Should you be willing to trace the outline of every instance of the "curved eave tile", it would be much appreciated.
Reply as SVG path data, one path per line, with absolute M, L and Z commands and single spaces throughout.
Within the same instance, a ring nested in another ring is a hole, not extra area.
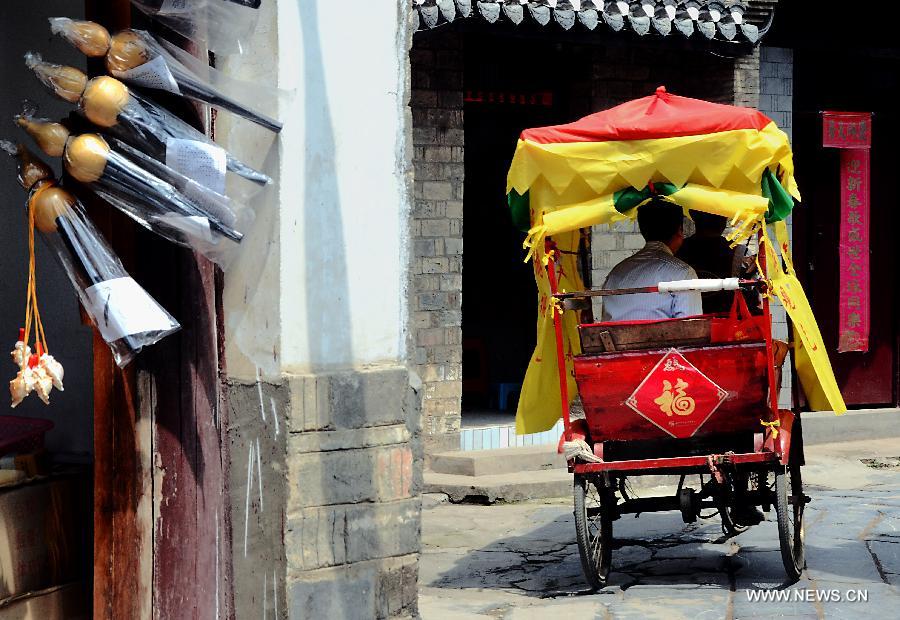
M 575 24 L 576 18 L 575 11 L 571 9 L 563 9 L 557 8 L 554 12 L 554 20 L 565 30 L 570 30 Z
M 540 25 L 545 26 L 550 23 L 551 15 L 550 7 L 542 4 L 533 4 L 531 3 L 527 5 L 532 18 L 532 19 Z
M 662 18 L 652 18 L 651 21 L 653 27 L 659 34 L 663 36 L 667 36 L 671 34 L 672 26 L 672 21 L 667 17 Z
M 635 16 L 629 15 L 628 17 L 632 30 L 641 36 L 647 35 L 650 31 L 651 19 L 646 16 Z
M 452 22 L 456 17 L 456 5 L 454 0 L 435 0 L 438 6 L 442 15 L 447 22 Z
M 717 25 L 719 31 L 723 38 L 729 41 L 733 41 L 736 37 L 737 29 L 736 25 L 732 22 L 722 22 L 720 21 Z
M 524 9 L 522 5 L 510 4 L 503 4 L 503 10 L 505 15 L 513 24 L 518 25 L 524 20 Z
M 596 9 L 584 9 L 577 12 L 577 17 L 584 27 L 591 31 L 595 29 L 599 23 L 600 18 Z
M 610 29 L 616 32 L 621 31 L 624 27 L 624 19 L 623 15 L 617 13 L 611 14 L 604 11 L 602 15 L 604 21 Z

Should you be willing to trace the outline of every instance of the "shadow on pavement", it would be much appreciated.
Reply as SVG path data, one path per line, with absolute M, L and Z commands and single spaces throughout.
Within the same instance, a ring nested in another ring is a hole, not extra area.
M 646 513 L 637 518 L 625 515 L 614 523 L 613 565 L 608 584 L 598 595 L 634 590 L 643 596 L 686 589 L 730 591 L 772 589 L 836 587 L 851 587 L 855 584 L 888 584 L 900 582 L 891 566 L 900 566 L 900 533 L 893 530 L 896 524 L 879 521 L 865 534 L 866 522 L 877 518 L 879 512 L 869 505 L 848 505 L 845 498 L 834 492 L 823 497 L 818 508 L 810 507 L 807 513 L 807 556 L 810 569 L 796 585 L 785 581 L 773 511 L 767 514 L 769 520 L 730 539 L 723 537 L 718 516 L 685 525 L 677 513 Z M 515 534 L 499 538 L 477 549 L 442 550 L 436 572 L 423 576 L 423 585 L 439 588 L 505 590 L 540 598 L 591 594 L 583 576 L 575 536 L 573 516 L 560 506 L 553 519 L 528 531 L 519 528 Z M 873 557 L 882 556 L 893 564 L 887 568 Z M 497 520 L 504 518 L 502 507 L 495 507 Z M 840 517 L 835 517 L 834 504 L 842 504 Z M 540 510 L 529 516 L 542 517 Z

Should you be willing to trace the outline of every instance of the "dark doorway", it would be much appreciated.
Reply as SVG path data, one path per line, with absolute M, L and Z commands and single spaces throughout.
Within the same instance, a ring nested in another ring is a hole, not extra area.
M 513 228 L 506 202 L 506 175 L 520 134 L 523 129 L 572 121 L 590 112 L 590 50 L 583 47 L 515 38 L 487 37 L 472 32 L 465 41 L 465 158 L 463 300 L 462 322 L 463 344 L 463 423 L 489 424 L 512 422 L 518 394 L 536 339 L 536 290 L 531 266 L 524 263 L 523 232 Z
M 798 181 L 803 197 L 802 207 L 795 211 L 794 241 L 798 258 L 798 270 L 818 319 L 842 393 L 849 406 L 891 406 L 897 403 L 897 303 L 898 247 L 893 234 L 898 224 L 895 176 L 900 159 L 896 153 L 896 145 L 900 139 L 900 118 L 892 103 L 900 93 L 900 55 L 843 46 L 838 50 L 806 48 L 796 50 L 794 58 L 794 144 Z M 822 110 L 874 111 L 871 180 L 870 260 L 871 268 L 871 332 L 869 353 L 837 353 L 839 271 L 840 185 L 839 151 L 822 147 Z

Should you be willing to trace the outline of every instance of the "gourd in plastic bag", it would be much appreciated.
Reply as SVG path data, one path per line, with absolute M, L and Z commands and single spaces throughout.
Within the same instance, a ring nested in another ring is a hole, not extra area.
M 130 277 L 118 257 L 88 217 L 83 206 L 77 198 L 54 181 L 52 170 L 21 145 L 0 141 L 0 148 L 18 159 L 18 176 L 20 183 L 29 193 L 27 206 L 35 228 L 59 261 L 76 291 L 82 306 L 110 347 L 116 362 L 121 368 L 127 365 L 142 348 L 153 344 L 180 329 L 179 323 Z M 55 370 L 61 389 L 62 371 L 51 364 L 46 364 L 51 381 Z M 17 347 L 23 354 L 26 347 Z
M 213 163 L 221 159 L 221 169 L 210 188 L 218 193 L 224 193 L 223 181 L 226 169 L 247 182 L 231 184 L 240 197 L 245 198 L 272 181 L 270 177 L 253 169 L 217 145 L 205 135 L 162 107 L 133 91 L 115 78 L 103 76 L 88 80 L 86 76 L 75 68 L 44 62 L 39 55 L 29 52 L 26 56 L 26 63 L 42 83 L 62 99 L 78 104 L 79 111 L 93 123 L 125 142 L 150 154 L 171 167 L 179 169 L 179 162 L 190 163 L 198 158 L 210 158 Z M 194 170 L 184 169 L 189 174 L 194 175 Z M 85 78 L 81 81 L 78 74 Z
M 181 49 L 163 40 L 158 40 L 146 31 L 126 29 L 111 36 L 102 25 L 87 21 L 75 21 L 68 18 L 50 18 L 51 31 L 61 36 L 89 57 L 105 57 L 107 69 L 114 77 L 137 86 L 165 91 L 190 98 L 234 113 L 276 133 L 281 131 L 283 124 L 260 110 L 264 102 L 275 104 L 286 95 L 274 88 L 238 80 L 229 77 Z

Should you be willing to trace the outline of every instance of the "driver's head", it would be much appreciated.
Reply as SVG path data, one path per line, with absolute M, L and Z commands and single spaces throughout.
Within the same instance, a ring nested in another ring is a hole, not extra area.
M 658 241 L 665 243 L 673 253 L 677 252 L 684 240 L 683 223 L 683 211 L 680 206 L 660 198 L 655 198 L 638 208 L 637 218 L 639 229 L 646 242 Z
M 690 215 L 695 225 L 696 233 L 702 235 L 721 236 L 728 224 L 728 218 L 721 216 L 695 210 L 691 210 Z

